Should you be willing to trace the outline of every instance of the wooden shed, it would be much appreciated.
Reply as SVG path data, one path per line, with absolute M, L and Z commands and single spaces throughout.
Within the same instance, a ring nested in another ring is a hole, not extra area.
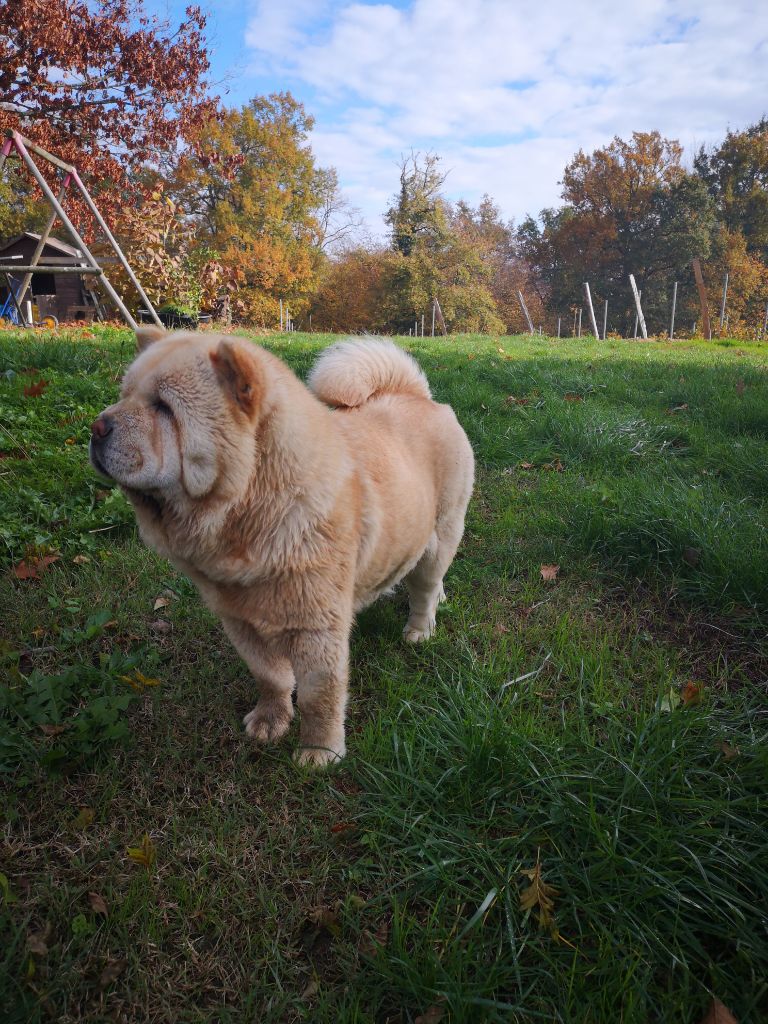
M 62 321 L 81 319 L 93 319 L 98 311 L 97 300 L 87 275 L 75 273 L 54 273 L 33 273 L 29 292 L 26 297 L 37 303 L 40 316 L 52 314 Z M 41 235 L 31 232 L 25 232 L 0 246 L 0 263 L 26 265 L 30 263 Z M 43 265 L 77 266 L 86 265 L 81 252 L 71 245 L 54 238 L 49 238 L 44 247 L 38 262 Z M 4 274 L 0 276 L 0 307 L 8 296 L 8 289 Z M 16 290 L 23 275 L 11 275 Z

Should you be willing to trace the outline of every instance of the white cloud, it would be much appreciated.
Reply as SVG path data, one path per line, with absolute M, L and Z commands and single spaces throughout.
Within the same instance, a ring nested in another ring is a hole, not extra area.
M 247 41 L 260 65 L 267 64 L 301 98 L 306 89 L 317 122 L 312 144 L 321 162 L 337 166 L 342 184 L 376 229 L 381 230 L 381 214 L 397 183 L 397 157 L 413 148 L 436 150 L 450 170 L 447 193 L 477 201 L 484 191 L 492 194 L 506 215 L 518 218 L 558 201 L 562 168 L 577 149 L 591 150 L 631 131 L 657 129 L 692 148 L 721 138 L 728 126 L 741 127 L 758 119 L 768 109 L 768 7 L 748 0 L 638 0 L 630 6 L 607 0 L 568 3 L 561 0 L 416 0 L 405 5 L 307 0 L 259 0 L 249 24 Z

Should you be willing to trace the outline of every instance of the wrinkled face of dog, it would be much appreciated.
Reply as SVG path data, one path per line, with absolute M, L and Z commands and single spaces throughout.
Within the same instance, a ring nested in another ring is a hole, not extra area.
M 194 502 L 213 494 L 233 501 L 248 483 L 253 465 L 256 429 L 263 402 L 263 377 L 256 351 L 249 343 L 233 338 L 181 333 L 168 334 L 155 327 L 137 330 L 139 354 L 122 379 L 120 401 L 104 410 L 91 426 L 90 459 L 97 470 L 131 491 L 184 503 Z

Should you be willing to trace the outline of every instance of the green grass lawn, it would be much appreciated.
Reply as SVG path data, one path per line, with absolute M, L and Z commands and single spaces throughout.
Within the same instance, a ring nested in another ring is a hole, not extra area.
M 410 1022 L 560 1021 L 577 1024 L 698 1024 L 715 994 L 743 1024 L 768 1020 L 768 748 L 766 738 L 768 582 L 768 348 L 725 342 L 642 342 L 533 338 L 402 339 L 427 372 L 437 398 L 453 404 L 475 447 L 479 473 L 463 545 L 446 581 L 447 597 L 434 638 L 417 650 L 404 646 L 405 598 L 399 593 L 361 614 L 353 637 L 348 757 L 339 768 L 314 776 L 292 765 L 295 736 L 266 751 L 247 743 L 240 722 L 256 696 L 247 672 L 188 582 L 138 543 L 129 507 L 87 465 L 89 423 L 114 396 L 133 347 L 128 332 L 97 328 L 66 336 L 0 334 L 0 767 L 4 815 L 0 855 L 0 1015 L 4 1022 Z M 262 339 L 302 376 L 330 337 L 295 334 Z M 541 566 L 559 566 L 554 580 L 542 579 Z

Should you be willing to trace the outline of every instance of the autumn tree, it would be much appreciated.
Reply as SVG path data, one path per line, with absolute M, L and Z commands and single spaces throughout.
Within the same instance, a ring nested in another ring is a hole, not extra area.
M 217 252 L 223 265 L 239 274 L 239 287 L 233 297 L 237 316 L 255 324 L 272 325 L 278 320 L 279 299 L 288 303 L 294 316 L 306 311 L 322 260 L 318 213 L 328 201 L 329 173 L 317 168 L 307 139 L 314 121 L 289 92 L 257 97 L 240 109 L 229 109 L 207 130 L 204 143 L 182 155 L 172 170 L 163 174 L 163 188 L 197 226 L 199 241 Z
M 748 252 L 757 254 L 764 262 L 768 262 L 768 118 L 764 118 L 741 132 L 728 132 L 723 142 L 709 150 L 702 146 L 694 161 L 694 168 L 705 184 L 716 206 L 720 221 L 730 233 L 742 233 Z
M 581 304 L 583 281 L 590 281 L 598 298 L 608 298 L 613 317 L 625 331 L 634 318 L 628 280 L 630 272 L 636 277 L 648 318 L 666 318 L 672 281 L 676 279 L 687 283 L 693 257 L 706 258 L 711 250 L 715 211 L 701 179 L 686 173 L 681 163 L 682 147 L 655 132 L 634 133 L 630 142 L 617 138 L 607 147 L 588 155 L 580 151 L 565 169 L 562 185 L 563 207 L 542 211 L 538 222 L 529 217 L 520 227 L 518 238 L 520 255 L 536 270 L 551 307 L 564 312 L 575 303 Z
M 203 35 L 205 20 L 199 7 L 187 7 L 185 19 L 177 26 L 147 15 L 140 0 L 102 0 L 97 4 L 74 0 L 6 0 L 0 6 L 0 129 L 16 129 L 68 162 L 76 163 L 107 217 L 120 208 L 127 189 L 127 177 L 159 150 L 196 138 L 202 123 L 211 116 L 216 104 L 207 94 L 206 74 L 209 66 Z
M 447 325 L 452 331 L 499 333 L 505 330 L 488 287 L 491 271 L 472 240 L 453 229 L 451 208 L 441 192 L 446 176 L 439 167 L 439 158 L 434 154 L 412 153 L 401 162 L 399 190 L 384 218 L 391 228 L 391 245 L 395 258 L 388 269 L 389 291 L 392 298 L 390 330 L 405 331 L 423 315 L 428 315 L 435 297 L 439 300 Z

